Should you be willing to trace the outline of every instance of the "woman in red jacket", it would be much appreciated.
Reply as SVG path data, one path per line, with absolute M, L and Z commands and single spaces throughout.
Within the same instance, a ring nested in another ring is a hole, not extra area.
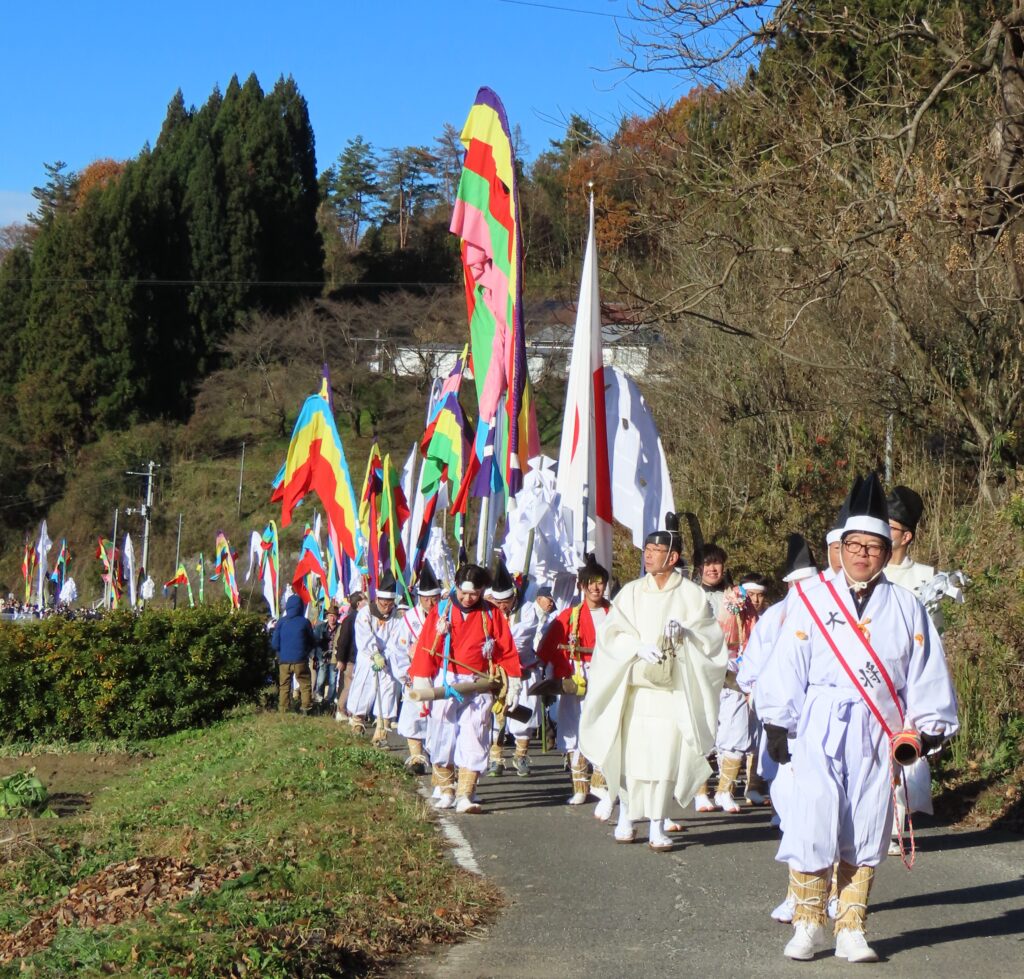
M 464 565 L 456 573 L 454 594 L 430 611 L 419 637 L 409 671 L 415 690 L 479 679 L 479 674 L 490 675 L 500 667 L 508 676 L 507 702 L 514 703 L 521 683 L 519 658 L 505 614 L 484 602 L 483 593 L 491 581 L 487 570 L 476 565 Z M 492 693 L 453 695 L 433 702 L 427 736 L 427 744 L 439 793 L 436 808 L 455 808 L 458 813 L 479 812 L 481 807 L 472 798 L 479 775 L 487 769 L 493 698 Z M 455 784 L 455 766 L 459 769 L 457 790 Z

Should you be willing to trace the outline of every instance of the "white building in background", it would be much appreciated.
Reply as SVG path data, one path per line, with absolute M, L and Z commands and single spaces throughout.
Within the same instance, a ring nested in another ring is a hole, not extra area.
M 546 300 L 526 310 L 526 345 L 528 374 L 533 385 L 553 376 L 563 378 L 567 376 L 575 326 L 576 305 Z M 631 377 L 650 376 L 650 351 L 659 341 L 659 332 L 655 326 L 639 322 L 623 307 L 602 307 L 603 358 L 605 366 L 615 366 Z M 378 373 L 390 367 L 398 376 L 428 376 L 441 379 L 449 374 L 463 348 L 465 340 L 451 343 L 435 342 L 416 345 L 408 340 L 395 341 L 392 355 L 379 357 L 370 367 Z M 457 334 L 460 338 L 469 332 L 461 328 Z

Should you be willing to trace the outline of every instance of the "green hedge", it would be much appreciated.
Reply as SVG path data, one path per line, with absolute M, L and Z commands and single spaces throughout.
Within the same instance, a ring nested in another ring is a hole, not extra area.
M 262 617 L 244 613 L 231 615 L 209 607 L 177 611 L 115 612 L 96 620 L 69 621 L 55 618 L 36 623 L 0 623 L 0 738 L 11 740 L 75 740 L 113 738 L 145 739 L 209 723 L 240 703 L 256 700 L 273 672 L 273 657 Z

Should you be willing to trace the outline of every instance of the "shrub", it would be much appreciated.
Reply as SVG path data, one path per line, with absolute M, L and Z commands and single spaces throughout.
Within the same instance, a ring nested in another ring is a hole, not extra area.
M 64 739 L 70 741 L 107 738 L 145 739 L 211 723 L 242 702 L 256 701 L 272 670 L 273 659 L 262 617 L 243 613 L 231 615 L 211 607 L 176 611 L 115 612 L 97 620 L 50 619 L 37 623 L 0 625 L 0 729 L 8 740 Z

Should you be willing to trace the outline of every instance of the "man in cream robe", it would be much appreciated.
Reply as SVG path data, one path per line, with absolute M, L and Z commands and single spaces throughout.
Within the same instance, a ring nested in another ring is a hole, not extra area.
M 660 851 L 673 846 L 663 829 L 673 798 L 685 807 L 711 772 L 706 757 L 714 744 L 720 696 L 728 658 L 725 639 L 701 588 L 674 571 L 682 549 L 676 516 L 668 514 L 668 529 L 648 536 L 643 553 L 648 574 L 619 591 L 597 639 L 580 726 L 580 746 L 584 755 L 603 770 L 612 792 L 620 792 L 620 819 L 614 835 L 618 842 L 634 841 L 633 820 L 650 819 L 649 846 Z M 657 674 L 663 669 L 663 684 Z

